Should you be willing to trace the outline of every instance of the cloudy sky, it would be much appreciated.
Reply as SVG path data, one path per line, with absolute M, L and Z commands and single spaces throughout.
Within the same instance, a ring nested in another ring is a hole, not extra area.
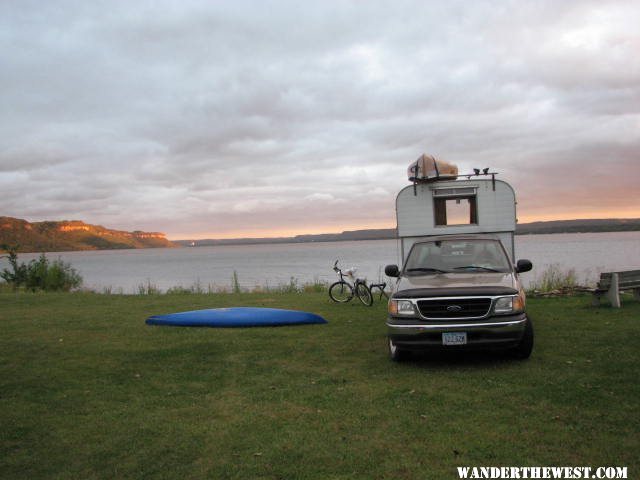
M 406 166 L 424 151 L 457 165 L 462 172 L 488 165 L 516 188 L 520 221 L 640 216 L 640 3 L 624 1 L 441 1 L 319 1 L 115 2 L 11 1 L 0 1 L 0 214 L 34 221 L 76 219 L 117 229 L 163 231 L 172 239 L 285 235 L 395 226 L 394 198 L 406 182 Z

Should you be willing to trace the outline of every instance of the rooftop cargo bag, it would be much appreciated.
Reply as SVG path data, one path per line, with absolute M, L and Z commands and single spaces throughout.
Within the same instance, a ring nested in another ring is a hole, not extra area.
M 457 178 L 458 172 L 457 166 L 436 159 L 432 156 L 423 154 L 415 161 L 411 163 L 407 171 L 409 181 L 415 182 L 420 181 L 448 180 Z

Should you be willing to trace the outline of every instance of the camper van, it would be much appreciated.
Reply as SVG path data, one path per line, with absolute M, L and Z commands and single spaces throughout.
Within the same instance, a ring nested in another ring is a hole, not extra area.
M 397 231 L 401 265 L 389 265 L 384 269 L 386 274 L 397 279 L 389 303 L 387 324 L 389 356 L 393 361 L 403 360 L 411 351 L 456 350 L 481 348 L 509 350 L 518 358 L 529 358 L 533 347 L 533 325 L 526 312 L 526 298 L 518 275 L 532 269 L 532 263 L 527 260 L 515 260 L 514 238 L 516 223 L 516 203 L 514 190 L 509 184 L 496 178 L 496 172 L 474 170 L 474 174 L 458 175 L 456 170 L 446 169 L 431 157 L 423 156 L 409 168 L 409 178 L 413 183 L 400 191 L 396 200 Z

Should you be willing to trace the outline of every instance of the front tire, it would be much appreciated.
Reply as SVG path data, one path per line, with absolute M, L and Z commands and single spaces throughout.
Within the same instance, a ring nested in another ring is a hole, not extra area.
M 358 283 L 355 288 L 358 299 L 366 306 L 371 306 L 373 303 L 373 298 L 370 289 L 363 283 Z
M 329 288 L 329 295 L 331 299 L 335 302 L 340 303 L 344 303 L 349 302 L 352 298 L 354 293 L 352 288 L 347 282 L 339 281 L 332 284 Z
M 534 343 L 534 335 L 533 326 L 530 318 L 528 316 L 523 337 L 518 345 L 514 349 L 512 352 L 515 358 L 524 360 L 529 358 L 532 352 L 533 347 Z

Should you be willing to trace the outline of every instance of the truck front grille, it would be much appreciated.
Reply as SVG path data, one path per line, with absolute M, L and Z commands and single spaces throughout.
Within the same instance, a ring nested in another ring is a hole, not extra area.
M 445 319 L 467 318 L 474 317 L 483 317 L 487 315 L 491 306 L 491 298 L 461 298 L 459 299 L 435 299 L 419 300 L 417 303 L 420 313 L 426 318 Z

